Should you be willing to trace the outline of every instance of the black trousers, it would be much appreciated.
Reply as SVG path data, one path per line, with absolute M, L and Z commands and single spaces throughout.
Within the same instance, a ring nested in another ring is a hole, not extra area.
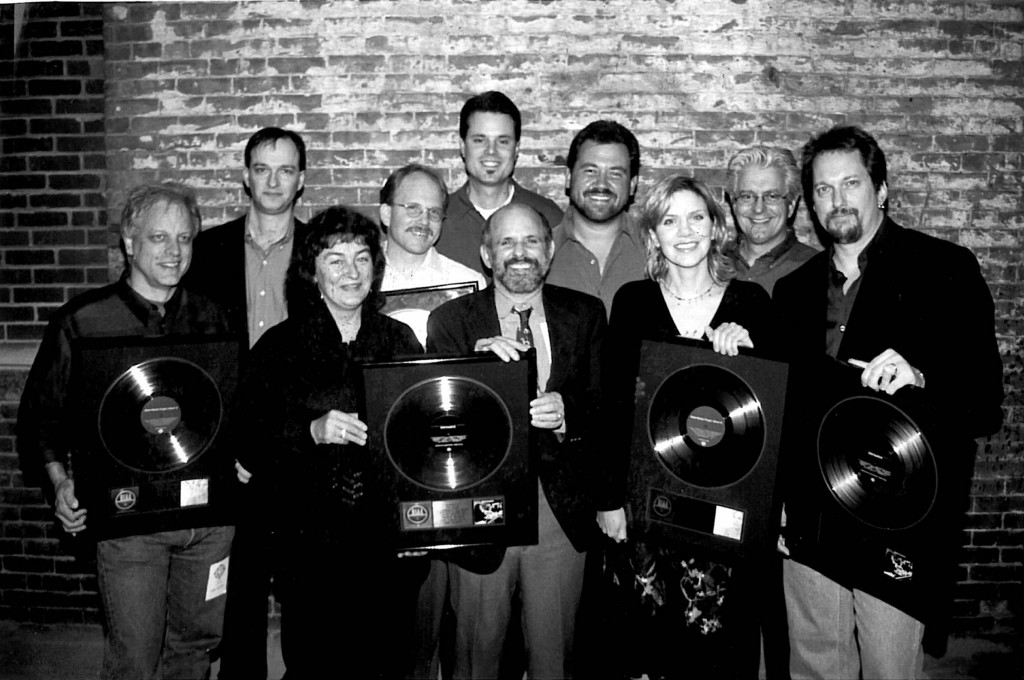
M 275 558 L 273 535 L 266 522 L 251 519 L 237 524 L 229 565 L 228 589 L 222 640 L 219 648 L 221 662 L 218 680 L 260 680 L 268 677 L 267 643 L 269 612 L 269 598 Z

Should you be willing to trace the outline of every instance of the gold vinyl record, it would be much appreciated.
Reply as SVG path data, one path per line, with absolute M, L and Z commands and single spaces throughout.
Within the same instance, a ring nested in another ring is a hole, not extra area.
M 208 447 L 218 432 L 223 417 L 223 406 L 218 386 L 204 370 L 192 362 L 174 357 L 164 357 L 145 361 L 131 367 L 115 380 L 107 390 L 99 406 L 98 424 L 101 443 L 113 458 L 127 467 L 144 472 L 165 472 L 179 468 L 197 459 Z
M 822 420 L 817 441 L 818 457 L 823 477 L 832 495 L 839 504 L 856 518 L 872 527 L 890 530 L 901 530 L 915 525 L 927 516 L 936 500 L 938 489 L 938 480 L 934 454 L 922 431 L 908 415 L 892 403 L 874 396 L 855 396 L 843 400 L 833 406 Z
M 470 487 L 483 481 L 498 469 L 510 451 L 512 436 L 512 420 L 507 408 L 499 396 L 488 386 L 471 378 L 443 376 L 423 381 L 407 389 L 394 403 L 388 413 L 384 427 L 385 448 L 396 469 L 414 482 L 431 489 L 447 491 Z
M 649 434 L 656 454 L 664 466 L 681 481 L 701 487 L 721 487 L 738 481 L 754 468 L 764 448 L 765 436 L 762 408 L 751 388 L 737 375 L 726 369 L 711 365 L 701 364 L 679 370 L 667 377 L 657 389 L 651 401 L 648 420 Z

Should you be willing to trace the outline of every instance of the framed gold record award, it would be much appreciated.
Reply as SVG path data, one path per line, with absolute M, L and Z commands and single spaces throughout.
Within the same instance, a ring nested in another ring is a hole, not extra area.
M 629 487 L 634 520 L 643 532 L 680 547 L 698 546 L 720 556 L 748 556 L 772 550 L 777 540 L 782 495 L 776 489 L 780 443 L 785 405 L 788 364 L 749 354 L 727 357 L 714 352 L 707 343 L 679 339 L 662 341 L 646 340 L 642 343 L 638 393 L 636 397 Z
M 535 353 L 531 350 L 524 359 L 507 363 L 490 353 L 462 357 L 371 363 L 363 366 L 365 423 L 369 426 L 367 447 L 374 463 L 386 524 L 397 550 L 493 545 L 528 545 L 537 543 L 537 467 L 534 438 L 530 425 L 529 402 L 536 389 Z
M 892 395 L 867 389 L 860 384 L 861 369 L 830 360 L 803 372 L 793 386 L 802 415 L 787 496 L 787 543 L 802 562 L 847 587 L 863 590 L 925 622 L 947 601 L 949 590 L 955 582 L 956 555 L 962 544 L 961 527 L 968 506 L 973 467 L 973 442 L 957 435 L 957 423 L 933 402 L 929 391 L 908 385 Z
M 227 414 L 237 386 L 240 343 L 236 336 L 191 336 L 151 338 L 86 338 L 73 341 L 70 392 L 76 415 L 77 442 L 71 458 L 79 501 L 89 512 L 87 529 L 98 539 L 225 522 L 224 513 L 229 509 L 234 457 L 225 439 Z

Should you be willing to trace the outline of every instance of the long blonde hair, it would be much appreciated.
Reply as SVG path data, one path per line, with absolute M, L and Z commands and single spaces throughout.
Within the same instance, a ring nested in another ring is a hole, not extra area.
M 648 190 L 639 203 L 638 225 L 643 238 L 647 254 L 646 273 L 649 278 L 661 282 L 668 272 L 668 264 L 659 246 L 655 232 L 658 226 L 668 211 L 672 197 L 679 192 L 688 191 L 698 195 L 704 202 L 712 220 L 711 245 L 707 260 L 708 269 L 714 281 L 720 285 L 735 277 L 736 273 L 734 261 L 725 253 L 726 247 L 736 239 L 735 229 L 728 224 L 724 212 L 707 186 L 698 180 L 678 173 L 664 178 Z

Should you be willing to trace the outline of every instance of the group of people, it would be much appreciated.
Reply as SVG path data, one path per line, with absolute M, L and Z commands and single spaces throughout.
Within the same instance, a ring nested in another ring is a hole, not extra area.
M 97 562 L 105 625 L 105 678 L 206 678 L 213 654 L 220 655 L 220 678 L 266 678 L 267 597 L 272 588 L 282 608 L 281 639 L 287 677 L 556 678 L 614 668 L 631 677 L 758 676 L 760 652 L 769 677 L 920 677 L 924 624 L 889 603 L 829 579 L 792 541 L 753 564 L 725 564 L 699 552 L 653 545 L 631 525 L 626 501 L 634 395 L 643 339 L 690 337 L 727 356 L 751 350 L 797 364 L 827 357 L 863 360 L 863 386 L 888 394 L 914 386 L 955 409 L 963 449 L 1001 424 L 1002 370 L 994 335 L 994 305 L 974 256 L 964 248 L 900 226 L 889 218 L 886 159 L 876 140 L 861 128 L 841 125 L 815 136 L 804 146 L 800 165 L 788 149 L 744 148 L 730 159 L 724 193 L 734 224 L 705 182 L 681 173 L 657 180 L 637 199 L 641 148 L 631 131 L 613 120 L 594 121 L 575 134 L 567 156 L 566 210 L 513 180 L 522 134 L 521 112 L 504 93 L 488 92 L 469 98 L 460 114 L 459 137 L 467 181 L 451 194 L 435 170 L 415 163 L 394 171 L 380 191 L 379 223 L 348 207 L 334 205 L 303 224 L 294 214 L 304 184 L 307 152 L 300 134 L 277 128 L 262 128 L 246 144 L 243 178 L 250 209 L 234 222 L 203 231 L 192 191 L 175 184 L 132 189 L 120 222 L 127 270 L 119 282 L 75 298 L 52 316 L 27 383 L 19 411 L 19 452 L 50 475 L 57 518 L 72 535 L 86 528 L 88 516 L 66 467 L 76 443 L 68 394 L 73 340 L 93 336 L 168 336 L 232 331 L 244 339 L 244 370 L 229 433 L 239 500 L 222 527 L 185 527 L 98 542 Z M 400 556 L 388 542 L 390 509 L 381 503 L 366 450 L 368 426 L 359 413 L 359 371 L 363 362 L 422 356 L 423 352 L 451 357 L 489 351 L 507 362 L 535 356 L 539 386 L 528 407 L 538 453 L 538 544 L 464 549 Z M 657 627 L 691 632 L 653 655 L 622 644 L 629 621 L 602 618 L 603 632 L 578 617 L 600 569 L 587 568 L 587 559 L 614 545 L 635 545 L 635 580 L 619 587 L 642 599 L 645 555 L 696 567 L 724 593 L 719 617 L 652 611 Z M 476 291 L 443 304 L 416 330 L 380 312 L 385 291 L 474 282 Z M 826 247 L 820 251 L 798 241 L 791 224 L 803 196 Z M 227 593 L 209 597 L 210 567 L 229 558 Z M 782 451 L 797 464 L 814 464 L 805 451 Z

